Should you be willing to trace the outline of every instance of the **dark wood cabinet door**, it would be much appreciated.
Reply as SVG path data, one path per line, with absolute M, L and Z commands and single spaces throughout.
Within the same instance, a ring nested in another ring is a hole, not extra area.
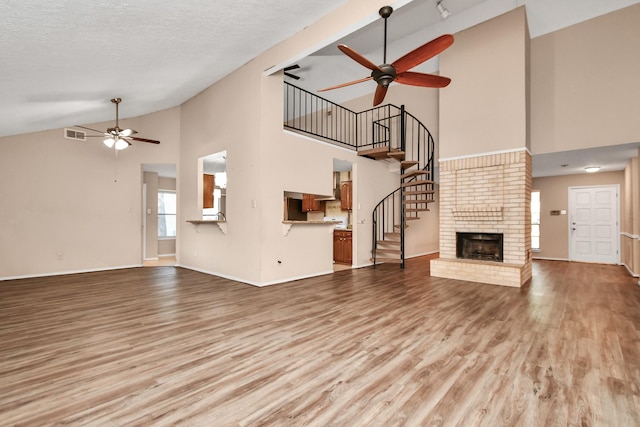
M 352 181 L 346 181 L 341 183 L 341 210 L 352 210 Z
M 343 250 L 344 258 L 343 258 L 345 263 L 351 265 L 352 263 L 352 233 L 350 232 L 345 232 L 345 236 L 343 242 Z
M 352 234 L 350 231 L 342 230 L 334 230 L 334 238 L 333 242 L 334 250 L 334 262 L 338 263 L 352 265 Z
M 203 174 L 203 208 L 214 208 L 214 202 L 213 193 L 215 185 L 215 176 L 208 174 Z
M 334 231 L 333 246 L 334 262 L 338 263 L 342 263 L 344 258 L 343 247 L 341 237 L 342 239 L 340 232 L 338 231 Z
M 320 211 L 321 209 L 321 202 L 317 200 L 315 195 L 311 194 L 303 194 L 302 205 L 302 209 L 304 212 L 315 211 Z

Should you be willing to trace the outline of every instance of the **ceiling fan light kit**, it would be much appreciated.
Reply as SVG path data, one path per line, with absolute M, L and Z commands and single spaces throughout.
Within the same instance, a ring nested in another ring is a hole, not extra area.
M 365 78 L 318 90 L 320 92 L 337 89 L 370 80 L 374 80 L 377 84 L 373 105 L 377 106 L 383 101 L 389 86 L 393 82 L 416 86 L 438 88 L 446 87 L 451 82 L 449 78 L 437 75 L 408 71 L 413 68 L 444 51 L 453 43 L 454 39 L 452 35 L 446 34 L 435 39 L 411 51 L 389 65 L 387 61 L 387 20 L 394 10 L 391 6 L 384 6 L 379 11 L 380 16 L 384 19 L 384 31 L 383 64 L 376 65 L 351 48 L 345 45 L 338 45 L 339 50 L 372 72 L 370 76 Z M 437 4 L 438 9 L 443 8 L 440 0 Z
M 119 126 L 119 103 L 123 100 L 120 98 L 114 98 L 110 100 L 116 106 L 116 122 L 114 127 L 107 128 L 105 132 L 83 126 L 77 125 L 75 126 L 77 127 L 99 133 L 102 135 L 87 135 L 89 136 L 98 137 L 102 136 L 104 145 L 111 149 L 111 148 L 115 148 L 115 150 L 123 150 L 132 145 L 131 140 L 156 144 L 160 144 L 160 141 L 132 136 L 138 132 L 132 129 L 121 129 Z

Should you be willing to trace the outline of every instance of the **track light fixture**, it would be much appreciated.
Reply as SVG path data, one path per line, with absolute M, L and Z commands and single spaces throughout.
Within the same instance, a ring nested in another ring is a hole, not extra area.
M 449 10 L 445 8 L 442 4 L 443 0 L 437 0 L 436 6 L 438 11 L 439 11 L 440 15 L 443 20 L 449 17 L 451 13 L 450 12 Z

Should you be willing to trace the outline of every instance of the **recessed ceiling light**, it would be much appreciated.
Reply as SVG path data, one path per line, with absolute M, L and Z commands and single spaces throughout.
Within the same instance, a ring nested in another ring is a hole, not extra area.
M 585 168 L 585 171 L 589 173 L 593 173 L 599 171 L 600 169 L 600 167 L 598 166 L 590 166 Z

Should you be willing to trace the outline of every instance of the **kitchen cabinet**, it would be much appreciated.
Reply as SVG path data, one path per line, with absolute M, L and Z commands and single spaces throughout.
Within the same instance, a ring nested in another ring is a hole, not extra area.
M 351 230 L 346 230 L 334 229 L 334 237 L 333 241 L 334 253 L 334 262 L 337 263 L 351 265 L 352 263 L 352 234 Z
M 341 199 L 341 210 L 352 210 L 352 181 L 343 181 L 340 186 L 341 192 L 340 191 Z
M 317 200 L 317 196 L 312 194 L 303 194 L 302 205 L 302 211 L 304 212 L 317 211 L 321 211 L 322 209 L 321 205 L 321 201 Z
M 203 174 L 203 208 L 214 208 L 214 201 L 213 194 L 215 186 L 215 176 L 210 174 Z

